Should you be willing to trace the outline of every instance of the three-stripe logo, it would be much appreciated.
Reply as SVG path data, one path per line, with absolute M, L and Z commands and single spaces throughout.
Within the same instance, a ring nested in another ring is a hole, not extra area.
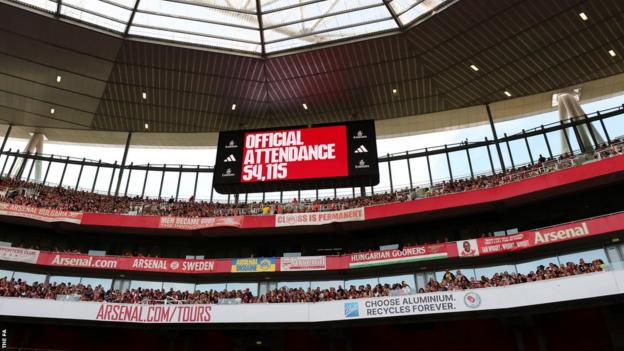
M 360 146 L 353 152 L 357 154 L 358 153 L 366 153 L 368 152 L 367 148 L 363 145 Z
M 223 161 L 226 162 L 235 162 L 236 160 L 235 156 L 232 154 L 231 154 Z

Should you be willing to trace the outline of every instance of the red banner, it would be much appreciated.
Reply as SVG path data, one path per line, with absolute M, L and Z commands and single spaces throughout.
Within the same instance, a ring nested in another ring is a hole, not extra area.
M 406 247 L 402 249 L 369 251 L 340 256 L 312 256 L 277 258 L 274 262 L 276 271 L 345 270 L 355 268 L 423 261 L 456 257 L 471 257 L 509 252 L 533 248 L 539 246 L 615 232 L 624 229 L 624 213 L 609 215 L 536 230 L 522 232 L 514 235 L 474 239 L 438 244 Z M 66 253 L 47 252 L 8 247 L 0 247 L 0 260 L 60 267 L 133 271 L 192 274 L 231 273 L 232 259 L 189 259 L 134 257 L 100 256 Z
M 457 252 L 459 257 L 466 257 L 495 254 L 527 249 L 543 245 L 550 244 L 593 236 L 612 232 L 623 229 L 624 217 L 624 213 L 616 214 L 550 227 L 532 231 L 526 231 L 513 235 L 466 240 L 457 242 Z
M 312 225 L 319 225 L 340 222 L 361 221 L 365 220 L 364 212 L 364 208 L 355 208 L 346 210 L 324 212 L 302 213 L 279 214 L 275 216 L 275 226 L 278 227 Z
M 503 201 L 577 183 L 599 177 L 624 172 L 624 155 L 620 155 L 587 164 L 566 169 L 490 188 L 463 192 L 397 203 L 365 207 L 365 220 L 372 220 L 405 215 L 430 213 L 455 208 L 481 205 L 499 201 Z
M 160 217 L 159 229 L 191 230 L 206 229 L 220 227 L 233 227 L 240 228 L 243 220 L 243 216 L 234 216 L 230 217 L 186 217 Z
M 65 211 L 43 208 L 12 204 L 0 202 L 0 215 L 27 218 L 45 222 L 65 222 L 79 224 L 81 223 L 82 213 L 76 212 Z
M 78 254 L 45 252 L 41 252 L 37 261 L 37 264 L 49 266 L 116 270 L 170 273 L 204 274 L 207 273 L 224 273 L 229 272 L 230 268 L 229 260 L 174 259 L 170 258 L 128 257 L 102 256 L 94 256 Z
M 447 258 L 449 255 L 445 244 L 436 244 L 434 245 L 412 246 L 401 249 L 390 250 L 372 251 L 356 253 L 347 256 L 347 268 L 355 268 L 404 263 L 420 261 L 426 261 Z
M 345 211 L 302 213 L 274 216 L 253 216 L 215 217 L 191 218 L 88 213 L 80 213 L 54 210 L 9 204 L 0 202 L 0 215 L 28 218 L 48 222 L 65 222 L 91 226 L 181 230 L 199 230 L 223 227 L 230 227 L 246 229 L 274 228 L 278 226 L 321 225 L 336 222 L 371 220 L 398 216 L 447 210 L 460 207 L 480 205 L 494 201 L 501 201 L 570 184 L 624 171 L 624 156 L 616 156 L 610 158 L 584 165 L 488 189 L 477 190 L 398 203 L 371 206 L 360 209 L 353 209 Z

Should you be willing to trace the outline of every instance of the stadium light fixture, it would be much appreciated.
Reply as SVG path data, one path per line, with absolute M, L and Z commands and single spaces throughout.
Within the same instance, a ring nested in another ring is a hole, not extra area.
M 508 91 L 504 91 L 504 93 L 507 97 L 511 97 L 513 95 Z
M 55 109 L 53 108 L 50 109 L 50 114 L 55 114 Z
M 147 123 L 145 123 L 144 126 L 146 130 L 149 129 L 149 124 Z
M 57 83 L 60 83 L 62 79 L 63 78 L 59 75 L 57 75 L 56 80 Z
M 475 65 L 473 64 L 469 67 L 476 72 L 477 71 L 479 71 L 479 68 Z
M 588 16 L 583 12 L 579 13 L 580 18 L 584 21 L 587 21 L 588 20 Z
M 393 94 L 397 94 L 398 92 L 396 88 L 394 88 L 393 90 L 392 88 L 392 92 Z
M 146 92 L 142 92 L 142 99 L 146 100 L 147 98 L 147 93 Z
M 615 51 L 611 49 L 610 51 L 609 49 L 609 53 L 611 57 L 616 57 L 617 55 Z
M 236 110 L 236 106 L 237 108 L 236 104 L 232 104 L 231 109 L 232 111 Z
M 304 109 L 304 110 L 308 110 L 308 107 L 306 103 L 303 103 L 302 105 Z

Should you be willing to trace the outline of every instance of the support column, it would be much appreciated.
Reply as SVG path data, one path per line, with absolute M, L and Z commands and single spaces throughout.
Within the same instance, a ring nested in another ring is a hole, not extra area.
M 486 104 L 486 109 L 491 129 L 495 144 L 499 159 L 499 160 L 501 167 L 503 173 L 506 173 L 506 169 L 502 154 L 501 147 L 500 149 L 499 141 L 496 130 L 491 111 L 489 104 Z
M 410 162 L 409 153 L 410 152 L 406 151 L 406 158 L 408 174 L 410 186 L 410 190 L 413 189 L 413 184 L 411 168 Z
M 40 133 L 34 133 L 29 140 L 26 146 L 23 151 L 24 157 L 17 159 L 11 174 L 8 175 L 16 178 L 20 178 L 23 172 L 27 161 L 26 155 L 34 153 L 42 153 L 43 147 L 44 135 Z M 38 180 L 37 174 L 40 176 L 41 169 L 40 161 L 38 161 L 39 166 L 38 168 L 38 173 L 35 167 L 35 178 Z
M 568 121 L 576 122 L 581 121 L 586 118 L 586 114 L 573 94 L 568 92 L 559 94 L 558 99 L 558 104 L 560 119 L 563 122 Z M 596 144 L 603 144 L 604 140 L 595 127 L 590 123 L 577 125 L 575 130 L 578 134 L 577 136 L 580 148 L 584 151 L 589 151 L 594 148 L 592 146 L 592 141 Z M 562 153 L 571 153 L 567 140 L 564 140 L 563 132 L 567 134 L 567 130 L 562 130 L 561 144 L 562 146 Z
M 433 188 L 433 183 L 432 174 L 429 157 L 429 153 L 427 148 L 425 148 L 425 154 L 427 166 L 430 188 Z
M 12 125 L 9 125 L 6 132 L 5 136 L 0 147 L 0 155 L 3 152 L 6 145 L 6 143 L 9 137 L 12 130 Z
M 114 196 L 118 196 L 124 171 L 126 161 L 128 152 L 130 145 L 132 136 L 132 132 L 129 132 L 127 138 L 125 146 L 119 173 L 118 178 L 117 184 Z

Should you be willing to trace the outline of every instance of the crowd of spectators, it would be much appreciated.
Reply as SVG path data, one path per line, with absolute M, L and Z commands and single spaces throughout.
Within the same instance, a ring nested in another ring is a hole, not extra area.
M 0 279 L 0 296 L 9 297 L 48 299 L 67 299 L 74 296 L 75 300 L 117 303 L 129 303 L 156 304 L 171 303 L 194 304 L 243 303 L 279 303 L 316 302 L 401 295 L 406 295 L 416 292 L 405 282 L 397 283 L 392 285 L 386 284 L 351 286 L 347 289 L 340 286 L 327 289 L 315 288 L 294 288 L 282 287 L 255 297 L 249 289 L 242 290 L 222 291 L 211 290 L 195 292 L 158 289 L 145 289 L 141 288 L 121 290 L 115 289 L 106 289 L 100 285 L 96 286 L 66 283 L 54 284 L 36 282 L 29 284 L 21 280 L 10 279 L 5 278 Z M 459 271 L 454 274 L 449 270 L 444 273 L 442 279 L 438 281 L 432 278 L 424 288 L 420 288 L 417 293 L 473 289 L 511 285 L 584 274 L 602 271 L 606 265 L 599 259 L 589 263 L 581 259 L 577 265 L 571 262 L 559 265 L 552 263 L 547 266 L 538 266 L 536 270 L 526 274 L 503 272 L 494 274 L 492 277 L 468 278 Z
M 473 178 L 451 180 L 438 183 L 431 187 L 408 189 L 353 198 L 306 200 L 301 201 L 294 199 L 289 203 L 267 202 L 258 202 L 230 204 L 226 203 L 195 201 L 194 197 L 186 201 L 176 201 L 172 198 L 167 201 L 137 197 L 118 197 L 60 187 L 52 187 L 30 182 L 7 178 L 0 179 L 0 201 L 14 204 L 78 212 L 136 214 L 187 217 L 203 217 L 249 215 L 262 215 L 286 213 L 330 211 L 414 200 L 422 198 L 493 187 L 552 172 L 574 166 L 579 161 L 587 161 L 587 154 L 577 155 L 564 154 L 556 158 L 547 158 L 540 155 L 537 162 L 512 169 L 504 173 L 477 176 Z M 600 159 L 624 153 L 622 140 L 617 140 L 608 145 L 600 145 L 593 153 L 593 159 Z

